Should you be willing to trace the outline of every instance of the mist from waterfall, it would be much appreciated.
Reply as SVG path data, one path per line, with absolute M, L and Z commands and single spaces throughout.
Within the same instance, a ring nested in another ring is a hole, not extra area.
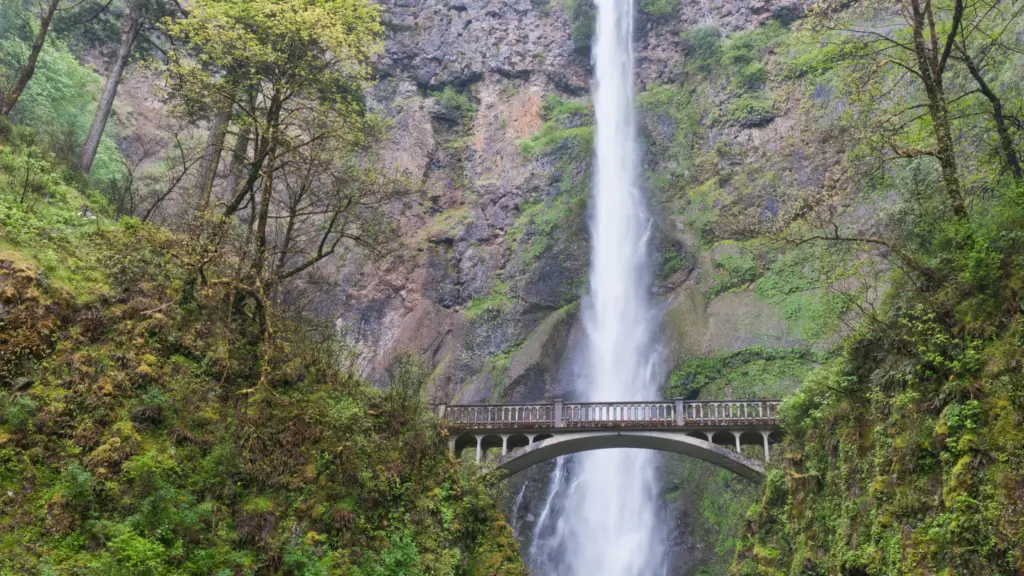
M 584 305 L 583 318 L 587 333 L 586 368 L 575 387 L 581 401 L 635 401 L 657 399 L 660 387 L 654 373 L 654 344 L 655 316 L 650 298 L 651 274 L 647 250 L 650 221 L 638 182 L 641 155 L 637 138 L 634 92 L 633 0 L 596 0 L 597 18 L 593 56 L 595 72 L 593 98 L 596 120 L 594 177 L 591 210 L 591 254 L 590 291 Z M 553 526 L 538 521 L 537 531 L 544 544 L 533 548 L 531 558 L 535 572 L 544 576 L 658 576 L 666 573 L 665 544 L 667 531 L 656 504 L 658 456 L 652 451 L 619 449 L 584 452 L 572 458 L 568 473 L 563 474 L 561 461 L 544 509 L 549 509 L 557 495 L 559 516 Z

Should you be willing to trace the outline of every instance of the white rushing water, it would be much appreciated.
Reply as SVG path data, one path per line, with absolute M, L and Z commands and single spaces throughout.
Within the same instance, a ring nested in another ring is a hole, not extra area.
M 658 383 L 653 373 L 655 316 L 650 299 L 650 273 L 647 249 L 650 220 L 638 182 L 640 159 L 634 104 L 633 0 L 597 0 L 597 24 L 593 57 L 595 68 L 593 99 L 596 119 L 595 158 L 591 223 L 592 241 L 590 291 L 583 313 L 587 331 L 586 370 L 576 388 L 582 401 L 652 400 L 659 397 Z M 651 451 L 619 449 L 581 453 L 573 460 L 571 485 L 563 491 L 559 520 L 544 548 L 557 551 L 557 561 L 541 558 L 535 567 L 542 576 L 656 576 L 665 574 L 665 530 L 656 501 L 657 456 Z M 552 478 L 554 495 L 563 478 Z M 561 461 L 556 474 L 563 474 Z

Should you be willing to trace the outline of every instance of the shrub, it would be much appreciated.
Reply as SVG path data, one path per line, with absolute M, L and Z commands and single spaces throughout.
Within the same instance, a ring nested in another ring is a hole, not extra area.
M 458 123 L 470 120 L 476 111 L 476 106 L 468 96 L 458 91 L 452 85 L 448 85 L 441 91 L 433 93 L 438 105 L 438 114 L 453 121 Z
M 654 19 L 665 20 L 669 19 L 676 15 L 679 5 L 678 0 L 639 0 L 639 6 L 641 11 Z
M 721 53 L 721 32 L 715 28 L 702 27 L 688 30 L 682 33 L 683 47 L 687 58 L 686 68 L 690 73 L 708 74 L 712 72 L 718 63 Z
M 571 32 L 571 37 L 575 51 L 582 54 L 587 54 L 590 50 L 592 41 L 596 28 L 596 10 L 592 0 L 574 0 L 566 6 L 572 23 Z
M 756 127 L 766 125 L 774 119 L 775 115 L 774 108 L 775 104 L 771 99 L 759 94 L 745 94 L 726 105 L 725 118 L 726 122 L 733 123 L 745 128 Z

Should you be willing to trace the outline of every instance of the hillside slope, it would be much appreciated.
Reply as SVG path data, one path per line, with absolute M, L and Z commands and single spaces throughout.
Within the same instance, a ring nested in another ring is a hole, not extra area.
M 223 283 L 188 292 L 188 263 L 194 247 L 188 239 L 132 219 L 109 221 L 100 198 L 67 185 L 60 171 L 19 144 L 0 144 L 0 535 L 0 574 L 341 574 L 379 576 L 524 574 L 511 533 L 481 482 L 448 456 L 445 439 L 418 395 L 428 373 L 417 357 L 396 358 L 388 392 L 369 387 L 344 369 L 346 353 L 329 327 L 281 310 L 260 306 L 260 298 Z

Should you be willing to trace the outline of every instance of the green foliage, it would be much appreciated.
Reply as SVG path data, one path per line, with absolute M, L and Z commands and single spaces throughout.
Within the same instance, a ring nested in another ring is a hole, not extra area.
M 713 296 L 731 289 L 748 285 L 755 281 L 759 275 L 759 269 L 754 251 L 750 248 L 745 246 L 738 246 L 736 252 L 729 252 L 716 259 L 712 264 L 711 277 L 712 286 L 709 290 L 709 295 Z M 726 241 L 715 246 L 723 245 L 730 247 L 736 245 L 730 241 Z
M 778 398 L 794 389 L 818 359 L 816 355 L 804 349 L 798 349 L 752 347 L 725 353 L 712 357 L 690 358 L 672 371 L 666 391 L 668 397 L 703 398 Z
M 775 104 L 771 99 L 760 94 L 744 94 L 727 104 L 724 116 L 725 121 L 738 124 L 746 127 L 763 125 L 775 118 L 774 110 Z
M 720 57 L 720 62 L 731 77 L 734 86 L 740 90 L 755 90 L 760 88 L 764 81 L 764 61 L 767 54 L 775 48 L 787 32 L 778 22 L 773 20 L 758 28 L 730 35 L 723 41 Z
M 570 154 L 578 158 L 588 158 L 592 155 L 593 135 L 593 109 L 585 102 L 569 100 L 564 100 L 552 94 L 545 100 L 542 111 L 544 122 L 539 132 L 531 138 L 519 142 L 520 151 L 526 156 L 531 157 L 551 152 L 560 148 L 566 148 L 565 154 Z
M 488 312 L 499 311 L 506 311 L 510 308 L 511 304 L 509 293 L 509 284 L 506 282 L 497 282 L 486 296 L 473 298 L 463 313 L 470 322 Z
M 511 245 L 516 246 L 521 261 L 528 265 L 535 263 L 540 256 L 553 245 L 556 233 L 571 222 L 573 217 L 580 215 L 584 207 L 584 197 L 576 194 L 567 194 L 545 202 L 531 202 L 524 205 L 522 210 L 506 236 Z
M 765 274 L 754 284 L 756 294 L 775 305 L 789 324 L 791 333 L 808 341 L 815 341 L 829 336 L 834 333 L 842 316 L 849 307 L 849 302 L 843 295 L 830 288 L 843 279 L 855 273 L 855 269 L 838 264 L 835 258 L 821 246 L 805 247 L 787 252 L 778 257 Z
M 683 397 L 691 399 L 780 398 L 793 392 L 823 357 L 806 349 L 751 347 L 710 357 L 689 358 L 672 370 L 665 393 L 666 397 Z M 687 523 L 687 533 L 708 547 L 701 555 L 702 569 L 709 575 L 726 573 L 743 533 L 748 510 L 757 503 L 758 489 L 753 484 L 737 480 L 731 473 L 711 465 L 690 460 L 671 464 L 674 486 L 665 497 L 681 499 L 679 504 L 695 511 Z M 758 459 L 762 456 L 756 452 L 749 455 Z M 745 446 L 744 450 L 757 449 Z
M 449 85 L 442 90 L 432 93 L 437 101 L 439 112 L 442 116 L 449 118 L 458 123 L 471 121 L 472 118 L 476 111 L 476 106 L 470 98 L 464 94 L 458 91 L 453 86 Z
M 704 110 L 702 104 L 689 92 L 672 85 L 654 85 L 638 96 L 638 108 L 643 114 L 648 150 L 658 158 L 664 160 L 664 165 L 653 178 L 655 187 L 663 194 L 668 194 L 670 187 L 678 187 L 680 180 L 687 180 L 686 176 L 695 164 L 703 134 L 701 120 Z
M 570 20 L 571 26 L 571 37 L 574 48 L 578 53 L 585 54 L 589 53 L 596 26 L 596 8 L 592 0 L 564 0 L 564 9 Z
M 1018 291 L 1024 276 L 1024 239 L 1016 232 L 1024 221 L 1024 206 L 1019 185 L 1002 186 L 986 207 L 977 209 L 968 220 L 943 219 L 915 232 L 914 247 L 918 264 L 935 269 L 934 285 L 922 291 L 906 276 L 897 276 L 884 306 L 843 345 L 842 355 L 807 375 L 798 393 L 787 399 L 780 410 L 786 431 L 786 483 L 765 484 L 763 501 L 748 517 L 752 530 L 744 537 L 732 574 L 754 574 L 806 572 L 828 574 L 853 570 L 870 574 L 1014 574 L 1024 569 L 1024 518 L 1016 488 L 1024 481 L 1024 372 L 1024 312 Z
M 0 149 L 0 247 L 13 247 L 37 264 L 55 286 L 69 289 L 79 298 L 88 300 L 106 293 L 106 280 L 95 267 L 98 263 L 96 256 L 89 245 L 90 235 L 98 228 L 99 221 L 81 210 L 84 205 L 100 213 L 103 209 L 102 200 L 92 193 L 85 195 L 64 183 L 64 171 L 56 169 L 52 163 L 52 156 L 33 147 L 6 146 Z
M 188 17 L 167 23 L 167 32 L 178 44 L 169 55 L 168 76 L 172 96 L 191 114 L 205 114 L 220 101 L 234 101 L 239 94 L 262 91 L 271 95 L 261 119 L 267 126 L 260 127 L 260 131 L 277 130 L 281 112 L 298 106 L 293 101 L 309 100 L 329 108 L 347 123 L 356 124 L 362 112 L 362 91 L 371 75 L 370 60 L 381 48 L 380 8 L 362 0 L 198 0 L 190 6 Z
M 411 535 L 407 532 L 399 534 L 393 534 L 389 539 L 389 546 L 377 557 L 368 558 L 361 569 L 354 571 L 354 576 L 423 576 L 424 572 L 420 570 L 416 545 Z
M 661 20 L 667 20 L 676 15 L 679 8 L 679 4 L 677 0 L 639 0 L 639 7 L 642 12 L 653 18 Z
M 685 68 L 690 72 L 696 74 L 709 74 L 714 71 L 720 61 L 722 49 L 722 34 L 717 28 L 699 27 L 685 30 L 682 34 L 683 45 L 686 57 Z
M 0 325 L 0 492 L 16 503 L 0 508 L 0 574 L 153 574 L 379 574 L 473 576 L 523 576 L 513 539 L 480 479 L 449 458 L 445 433 L 434 420 L 421 395 L 429 370 L 420 359 L 402 354 L 388 369 L 391 385 L 381 392 L 338 368 L 338 356 L 348 353 L 327 324 L 270 310 L 262 319 L 273 327 L 273 337 L 260 341 L 257 309 L 227 286 L 203 285 L 186 305 L 179 300 L 187 280 L 187 239 L 133 220 L 114 222 L 77 216 L 81 193 L 61 183 L 60 192 L 36 210 L 4 197 L 0 214 L 0 283 L 4 314 Z M 40 259 L 51 252 L 63 261 L 64 283 L 51 279 Z M 23 151 L 6 146 L 0 153 L 18 156 Z M 4 176 L 0 193 L 10 194 Z
M 102 79 L 93 71 L 80 65 L 66 45 L 56 38 L 50 37 L 41 51 L 33 77 L 11 113 L 11 121 L 32 128 L 33 143 L 48 149 L 68 168 L 77 166 L 79 147 L 88 130 L 91 117 L 82 111 L 95 109 Z M 106 183 L 121 176 L 124 170 L 120 153 L 115 143 L 117 131 L 109 128 L 102 140 L 89 180 L 95 184 Z M 0 34 L 0 91 L 4 90 L 28 57 L 31 42 L 12 35 Z M 21 20 L 27 16 L 23 14 L 11 17 Z
M 520 152 L 529 157 L 539 155 L 552 150 L 559 146 L 566 145 L 582 152 L 591 148 L 592 144 L 594 131 L 593 126 L 582 126 L 573 128 L 561 129 L 550 123 L 545 123 L 539 133 L 531 138 L 520 142 Z
M 840 68 L 855 57 L 857 49 L 855 46 L 841 42 L 839 37 L 828 35 L 818 35 L 805 32 L 795 33 L 783 39 L 782 47 L 786 50 L 782 65 L 783 74 L 789 79 L 802 79 L 810 83 L 826 79 L 831 72 Z

